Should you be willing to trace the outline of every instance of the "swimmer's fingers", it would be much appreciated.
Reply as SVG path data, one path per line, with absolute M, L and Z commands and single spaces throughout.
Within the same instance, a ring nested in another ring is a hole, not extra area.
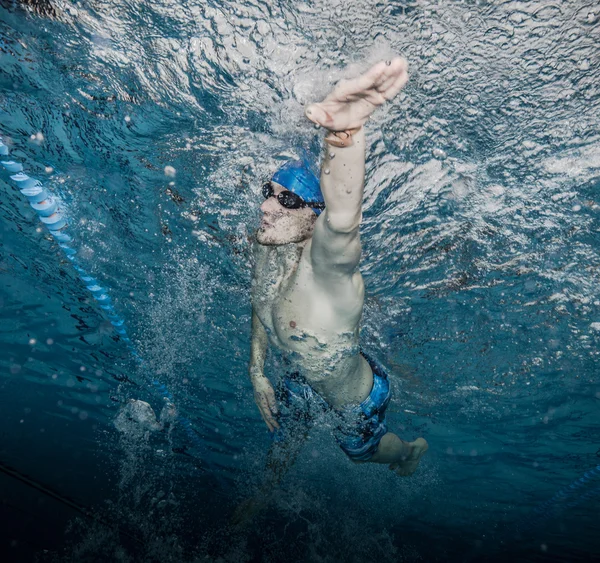
M 273 410 L 273 406 L 271 406 L 268 399 L 264 394 L 260 394 L 257 401 L 261 415 L 267 426 L 270 432 L 273 432 L 280 427 L 275 417 L 276 411 Z
M 270 425 L 270 430 L 273 431 L 276 429 L 279 429 L 279 424 L 277 420 L 278 410 L 277 403 L 274 391 L 271 385 L 265 392 L 267 402 L 268 410 L 268 425 Z
M 404 87 L 407 82 L 409 77 L 407 72 L 402 72 L 399 76 L 395 77 L 391 83 L 387 83 L 380 91 L 385 100 L 390 100 L 394 98 L 400 91 Z
M 256 379 L 253 381 L 254 391 L 254 397 L 260 413 L 268 428 L 272 432 L 280 427 L 276 417 L 278 410 L 273 387 L 267 378 L 261 377 L 260 379 Z
M 333 91 L 328 98 L 332 98 L 338 101 L 348 101 L 348 99 L 353 99 L 357 96 L 362 97 L 365 92 L 377 88 L 384 80 L 388 78 L 390 67 L 386 67 L 386 63 L 382 61 L 371 67 L 367 72 L 353 79 L 342 79 L 338 81 Z
M 393 95 L 389 97 L 384 97 L 382 101 L 375 93 L 384 93 L 392 86 L 401 85 L 397 87 L 396 94 L 407 80 L 407 61 L 401 57 L 397 57 L 388 61 L 382 61 L 374 65 L 366 72 L 357 78 L 348 80 L 340 80 L 330 96 L 331 98 L 342 102 L 365 97 L 370 100 L 375 94 L 374 105 L 380 105 L 386 100 L 392 99 Z
M 254 397 L 255 402 L 259 410 L 261 416 L 267 425 L 268 427 L 270 422 L 268 422 L 266 414 L 268 411 L 268 404 L 266 398 L 262 392 L 256 391 L 255 390 Z M 269 429 L 270 431 L 270 426 Z

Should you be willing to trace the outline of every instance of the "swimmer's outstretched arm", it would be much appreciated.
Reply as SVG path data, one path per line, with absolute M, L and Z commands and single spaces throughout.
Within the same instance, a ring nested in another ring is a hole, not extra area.
M 249 374 L 254 390 L 254 398 L 263 419 L 271 432 L 279 428 L 279 424 L 276 418 L 278 411 L 274 391 L 272 385 L 269 380 L 264 374 L 264 366 L 268 342 L 266 332 L 256 312 L 253 309 L 252 320 L 251 349 L 251 354 L 249 368 Z
M 351 275 L 357 268 L 360 257 L 359 227 L 362 217 L 362 206 L 365 166 L 365 138 L 362 126 L 377 107 L 396 96 L 408 79 L 406 60 L 398 56 L 393 60 L 376 64 L 367 72 L 356 78 L 339 82 L 331 93 L 322 102 L 306 107 L 306 117 L 330 131 L 325 139 L 326 153 L 321 172 L 321 187 L 327 207 L 317 221 L 312 240 L 310 257 L 316 275 L 330 280 L 334 277 Z
M 353 145 L 346 147 L 335 147 L 326 145 L 326 153 L 321 172 L 321 189 L 327 206 L 316 223 L 312 239 L 310 259 L 316 275 L 328 281 L 340 275 L 345 276 L 351 275 L 356 269 L 360 260 L 361 250 L 359 235 L 359 227 L 361 222 L 365 167 L 365 136 L 362 127 L 353 137 Z

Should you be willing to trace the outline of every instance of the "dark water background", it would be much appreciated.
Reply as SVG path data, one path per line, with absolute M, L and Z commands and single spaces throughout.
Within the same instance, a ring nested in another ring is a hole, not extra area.
M 8 472 L 0 473 L 0 560 L 5 561 L 591 561 L 600 559 L 597 521 L 600 478 L 592 476 L 548 505 L 554 494 L 600 463 L 600 217 L 600 8 L 594 2 L 385 2 L 369 1 L 139 2 L 123 1 L 32 2 L 33 10 L 4 0 L 0 9 L 0 134 L 16 160 L 62 199 L 80 264 L 107 288 L 144 363 L 137 363 L 75 271 L 4 171 L 0 175 L 0 461 Z M 393 104 L 377 113 L 367 128 L 369 147 L 364 213 L 362 271 L 368 288 L 362 340 L 390 371 L 395 396 L 389 411 L 389 424 L 409 440 L 423 434 L 431 448 L 416 475 L 401 480 L 383 467 L 353 466 L 336 447 L 326 428 L 316 432 L 268 509 L 246 533 L 234 533 L 228 525 L 231 510 L 259 484 L 270 439 L 254 405 L 246 374 L 250 331 L 250 236 L 257 223 L 260 185 L 282 159 L 303 149 L 315 151 L 321 135 L 302 119 L 303 104 L 321 97 L 349 64 L 357 69 L 398 52 L 409 60 L 411 81 Z M 130 398 L 148 401 L 158 414 L 164 402 L 145 381 L 160 379 L 201 440 L 194 443 L 178 424 L 163 432 L 120 434 L 112 422 Z

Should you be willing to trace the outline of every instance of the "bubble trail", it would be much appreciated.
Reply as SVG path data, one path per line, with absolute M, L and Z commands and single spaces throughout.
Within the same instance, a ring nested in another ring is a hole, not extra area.
M 128 334 L 125 321 L 114 307 L 108 289 L 103 286 L 82 267 L 77 257 L 77 251 L 72 245 L 73 239 L 68 232 L 68 223 L 66 213 L 66 207 L 59 197 L 52 193 L 38 180 L 29 176 L 24 172 L 23 165 L 16 161 L 2 159 L 0 165 L 11 175 L 10 179 L 27 199 L 41 221 L 56 241 L 66 257 L 71 263 L 88 290 L 104 312 L 119 337 L 126 345 L 135 361 L 142 368 L 141 372 L 148 383 L 167 402 L 177 411 L 177 420 L 185 431 L 187 436 L 199 453 L 204 464 L 219 472 L 209 460 L 207 448 L 194 429 L 190 420 L 182 414 L 173 403 L 173 397 L 168 388 L 157 379 L 150 377 L 144 361 L 137 351 Z M 7 157 L 10 151 L 0 135 L 0 157 Z

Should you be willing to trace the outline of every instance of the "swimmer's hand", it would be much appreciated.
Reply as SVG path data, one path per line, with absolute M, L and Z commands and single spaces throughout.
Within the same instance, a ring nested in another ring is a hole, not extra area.
M 332 131 L 343 131 L 361 127 L 369 118 L 375 109 L 396 96 L 408 80 L 407 61 L 401 57 L 396 57 L 388 61 L 383 61 L 376 64 L 363 74 L 353 79 L 339 81 L 333 90 L 324 100 L 319 103 L 309 105 L 305 111 L 306 117 L 315 123 Z
M 251 379 L 254 390 L 254 398 L 263 419 L 267 425 L 270 432 L 273 432 L 280 427 L 276 418 L 278 410 L 273 387 L 267 377 L 261 374 L 255 374 Z

